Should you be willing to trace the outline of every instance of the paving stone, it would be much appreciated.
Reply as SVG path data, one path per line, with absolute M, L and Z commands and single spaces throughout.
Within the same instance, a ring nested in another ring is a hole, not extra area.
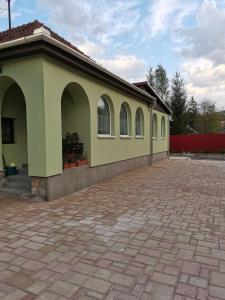
M 178 294 L 189 297 L 194 298 L 197 294 L 197 288 L 193 286 L 182 283 L 178 283 L 175 293 Z
M 225 251 L 224 250 L 212 249 L 212 257 L 215 258 L 223 260 L 225 260 Z
M 225 235 L 224 228 L 225 162 L 172 159 L 159 162 L 152 166 L 128 173 L 50 203 L 44 202 L 36 202 L 26 199 L 0 197 L 0 299 L 33 300 L 66 300 L 71 299 L 88 300 L 99 299 L 136 300 L 168 299 L 175 300 L 213 300 L 224 299 L 225 289 Z
M 156 272 L 154 272 L 152 276 L 152 281 L 168 285 L 175 286 L 176 286 L 177 282 L 177 277 L 170 275 L 162 273 Z
M 37 281 L 39 282 L 36 282 L 28 288 L 27 287 L 27 291 L 31 292 L 33 294 L 38 295 L 44 290 L 48 287 L 49 284 L 45 282 L 41 281 Z
M 51 291 L 55 293 L 56 294 L 68 297 L 72 297 L 75 292 L 79 289 L 79 287 L 75 285 L 62 281 L 59 280 L 54 283 L 54 284 L 49 287 L 49 291 Z
M 220 287 L 211 285 L 209 285 L 209 295 L 213 297 L 216 297 L 220 299 L 225 299 L 225 288 Z
M 111 286 L 112 285 L 108 282 L 100 279 L 94 278 L 90 278 L 84 283 L 84 287 L 87 287 L 85 288 L 91 289 L 104 294 L 108 291 Z
M 196 263 L 188 261 L 189 262 L 184 261 L 182 265 L 182 272 L 187 274 L 194 275 L 199 275 L 200 271 L 200 264 L 198 263 Z
M 225 273 L 218 272 L 214 271 L 212 271 L 210 275 L 210 282 L 213 286 L 214 285 L 220 286 L 225 288 Z
M 200 277 L 192 276 L 190 276 L 189 283 L 192 285 L 196 286 L 200 288 L 207 288 L 208 284 L 208 280 L 204 278 Z
M 174 289 L 173 287 L 170 287 L 166 285 L 158 284 L 156 285 L 155 285 L 152 291 L 151 298 L 153 300 L 171 300 L 173 299 Z
M 124 274 L 116 273 L 111 277 L 110 282 L 115 283 L 116 283 L 123 286 L 130 287 L 133 285 L 134 281 L 134 277 L 129 276 Z

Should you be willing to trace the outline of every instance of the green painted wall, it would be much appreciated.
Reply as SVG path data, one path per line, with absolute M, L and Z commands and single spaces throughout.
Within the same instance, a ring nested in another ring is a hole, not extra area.
M 22 167 L 23 164 L 27 164 L 28 161 L 27 156 L 27 139 L 26 116 L 26 106 L 24 97 L 21 91 L 17 85 L 12 85 L 7 91 L 3 99 L 2 108 L 2 117 L 14 118 L 14 144 L 3 144 L 3 153 L 7 164 L 14 163 L 19 167 Z
M 22 90 L 26 101 L 27 115 L 27 143 L 29 175 L 46 177 L 56 175 L 62 173 L 62 138 L 67 128 L 78 132 L 85 145 L 88 155 L 90 166 L 95 166 L 150 154 L 150 137 L 151 111 L 145 102 L 141 102 L 137 99 L 126 94 L 109 85 L 105 84 L 94 78 L 61 64 L 50 58 L 43 56 L 11 61 L 3 63 L 3 72 L 0 78 L 0 100 L 2 103 L 6 90 L 13 84 L 13 80 L 18 83 Z M 102 95 L 107 95 L 112 105 L 113 115 L 113 136 L 109 138 L 103 138 L 98 136 L 97 131 L 97 105 L 99 100 Z M 131 133 L 129 138 L 124 139 L 120 138 L 120 107 L 123 102 L 128 102 L 131 113 Z M 143 138 L 135 138 L 135 114 L 138 107 L 142 109 L 144 117 L 144 134 Z M 154 142 L 154 153 L 168 150 L 168 134 L 165 140 L 159 139 Z M 63 106 L 64 132 L 62 134 L 61 105 L 63 97 Z M 0 158 L 0 170 L 2 167 L 2 163 Z M 161 115 L 157 112 L 159 119 Z M 25 159 L 21 156 L 21 161 Z M 2 147 L 0 143 L 0 152 Z
M 154 154 L 162 152 L 169 151 L 169 116 L 160 112 L 153 110 L 153 114 L 155 114 L 157 115 L 158 127 L 158 135 L 157 139 L 153 138 L 153 154 Z M 166 132 L 165 138 L 161 137 L 161 122 L 163 115 L 165 118 L 165 134 Z
M 90 115 L 89 102 L 84 92 L 80 87 L 75 84 L 70 84 L 72 85 L 67 86 L 63 93 L 62 100 L 62 134 L 64 138 L 67 132 L 71 133 L 76 132 L 79 134 L 81 143 L 84 143 L 84 153 L 90 152 Z
M 51 120 L 55 120 L 48 125 L 54 130 L 61 121 L 59 112 L 61 108 L 61 96 L 65 88 L 69 83 L 74 82 L 82 86 L 86 93 L 89 100 L 91 126 L 89 127 L 91 144 L 91 153 L 89 153 L 89 161 L 91 166 L 95 166 L 145 155 L 148 155 L 150 151 L 150 111 L 145 103 L 121 93 L 121 92 L 94 79 L 73 70 L 66 66 L 63 66 L 48 58 L 46 58 L 44 63 L 45 77 L 45 87 L 46 105 L 48 110 L 51 111 Z M 97 132 L 97 103 L 102 95 L 107 95 L 112 101 L 114 109 L 114 128 L 113 132 L 114 137 L 110 138 L 99 138 Z M 132 117 L 132 134 L 130 139 L 121 139 L 119 135 L 119 124 L 120 106 L 125 100 L 130 106 Z M 138 139 L 134 137 L 135 129 L 135 112 L 138 107 L 142 108 L 144 115 L 144 129 L 145 135 L 143 139 Z M 55 133 L 50 136 L 51 141 L 49 144 L 49 154 L 53 151 L 51 148 L 60 149 L 61 141 L 61 137 Z M 61 161 L 61 151 L 58 151 L 56 161 Z M 54 89 L 51 88 L 52 82 L 54 82 Z M 86 114 L 82 114 L 82 118 L 85 118 Z M 51 82 L 47 82 L 49 78 L 51 78 Z
M 43 68 L 43 59 L 40 57 L 33 57 L 31 58 L 27 58 L 5 62 L 3 64 L 2 73 L 0 76 L 0 105 L 2 103 L 5 93 L 10 86 L 16 82 L 20 87 L 23 92 L 26 101 L 27 119 L 27 140 L 28 162 L 28 171 L 31 176 L 46 176 L 46 144 L 45 117 L 44 86 L 43 79 L 44 81 Z M 3 169 L 2 160 L 0 156 L 0 169 Z M 2 150 L 2 146 L 0 142 L 0 153 Z

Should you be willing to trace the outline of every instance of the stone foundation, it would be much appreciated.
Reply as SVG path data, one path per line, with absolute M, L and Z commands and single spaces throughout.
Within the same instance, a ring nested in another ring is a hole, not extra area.
M 70 194 L 114 177 L 133 170 L 149 165 L 153 162 L 164 159 L 168 158 L 168 152 L 161 153 L 155 154 L 152 157 L 149 155 L 135 158 L 118 162 L 113 163 L 90 168 L 88 165 L 78 167 L 69 169 L 65 169 L 62 174 L 46 178 L 36 177 L 32 177 L 32 194 L 34 198 L 40 198 L 44 200 L 50 201 L 64 196 Z
M 169 152 L 166 151 L 166 152 L 157 153 L 153 154 L 152 162 L 154 162 L 152 163 L 156 162 L 160 160 L 167 159 L 169 158 Z
M 35 199 L 39 199 L 48 200 L 48 195 L 49 193 L 48 188 L 48 184 L 49 178 L 36 177 L 32 177 L 31 184 L 31 191 L 32 195 Z
M 50 201 L 78 191 L 95 184 L 119 175 L 151 164 L 151 156 L 143 156 L 140 157 L 122 161 L 90 168 L 88 165 L 78 167 L 64 170 L 63 174 L 46 178 L 47 182 L 42 178 L 32 178 L 32 192 L 35 197 L 43 197 L 43 199 Z

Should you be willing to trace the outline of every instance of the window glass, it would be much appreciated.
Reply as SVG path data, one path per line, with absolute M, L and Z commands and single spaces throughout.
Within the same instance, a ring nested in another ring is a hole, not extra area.
M 14 119 L 12 118 L 3 118 L 1 119 L 2 125 L 2 143 L 5 144 L 14 144 Z
M 161 137 L 165 138 L 166 135 L 165 130 L 165 118 L 163 115 L 161 123 Z
M 111 134 L 110 122 L 110 111 L 109 106 L 107 100 L 103 97 L 102 96 L 98 103 L 98 134 L 102 134 L 109 135 Z
M 124 104 L 122 104 L 120 112 L 120 135 L 128 135 L 128 115 L 127 110 Z
M 153 116 L 153 137 L 156 138 L 158 137 L 158 130 L 157 121 L 157 117 L 155 113 Z
M 144 122 L 142 113 L 140 109 L 137 109 L 136 113 L 135 122 L 135 135 L 138 136 L 143 136 L 143 134 Z

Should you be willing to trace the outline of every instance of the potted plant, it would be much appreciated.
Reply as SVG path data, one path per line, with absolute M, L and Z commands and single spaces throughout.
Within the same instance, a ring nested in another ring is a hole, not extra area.
M 84 149 L 84 144 L 80 142 L 80 138 L 77 132 L 73 133 L 70 133 L 68 131 L 65 137 L 62 142 L 63 148 L 63 157 L 64 169 L 75 167 L 77 166 L 77 161 L 81 160 L 83 155 Z

